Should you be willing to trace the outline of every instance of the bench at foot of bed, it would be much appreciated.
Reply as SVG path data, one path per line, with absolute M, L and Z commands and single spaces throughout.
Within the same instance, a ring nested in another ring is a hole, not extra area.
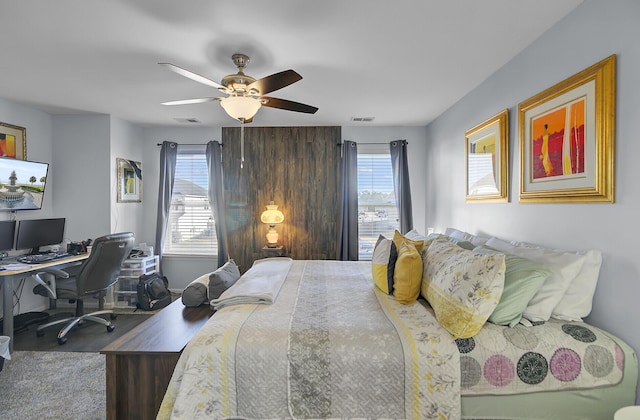
M 123 336 L 101 350 L 101 353 L 106 355 L 106 399 L 108 420 L 129 418 L 142 419 L 155 419 L 175 367 L 183 349 L 197 331 L 206 323 L 213 313 L 208 304 L 188 309 L 178 299 Z

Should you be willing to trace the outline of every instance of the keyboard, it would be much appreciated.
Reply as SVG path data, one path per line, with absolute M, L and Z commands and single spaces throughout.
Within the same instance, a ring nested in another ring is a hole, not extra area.
M 51 253 L 37 254 L 33 254 L 21 256 L 17 258 L 18 262 L 31 265 L 38 264 L 63 258 L 70 256 L 68 253 Z

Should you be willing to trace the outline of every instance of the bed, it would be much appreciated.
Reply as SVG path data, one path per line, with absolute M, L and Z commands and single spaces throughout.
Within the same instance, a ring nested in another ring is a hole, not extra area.
M 424 276 L 428 275 L 425 252 L 420 251 L 419 299 L 404 303 L 375 283 L 371 262 L 295 261 L 283 257 L 260 260 L 213 304 L 218 310 L 182 352 L 157 418 L 282 418 L 559 419 L 612 418 L 616 409 L 634 404 L 638 369 L 635 352 L 618 338 L 584 322 L 550 319 L 544 323 L 501 325 L 483 321 L 478 332 L 461 332 L 448 324 L 433 295 L 426 292 Z M 407 263 L 404 244 L 396 262 Z M 491 289 L 480 290 L 483 300 L 490 301 Z M 490 303 L 473 301 L 475 309 Z M 463 326 L 473 325 L 475 312 Z M 494 253 L 486 261 L 496 262 Z M 465 317 L 454 311 L 456 319 Z

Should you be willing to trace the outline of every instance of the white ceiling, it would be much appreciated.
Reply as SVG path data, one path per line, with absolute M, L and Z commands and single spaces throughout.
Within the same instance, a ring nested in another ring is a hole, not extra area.
M 235 123 L 216 102 L 168 107 L 159 104 L 164 101 L 221 95 L 214 88 L 186 79 L 157 64 L 168 61 L 219 82 L 224 75 L 236 72 L 230 56 L 237 51 L 251 56 L 246 72 L 257 79 L 290 68 L 303 75 L 303 80 L 269 95 L 319 107 L 319 112 L 311 115 L 262 107 L 254 119 L 254 125 L 426 125 L 534 41 L 540 35 L 580 4 L 582 0 L 334 0 L 313 1 L 293 0 L 179 0 L 0 0 L 0 97 L 36 107 L 53 114 L 106 113 L 142 125 L 185 125 L 175 119 L 196 118 L 202 126 L 230 126 Z M 351 117 L 376 117 L 372 123 L 353 123 Z

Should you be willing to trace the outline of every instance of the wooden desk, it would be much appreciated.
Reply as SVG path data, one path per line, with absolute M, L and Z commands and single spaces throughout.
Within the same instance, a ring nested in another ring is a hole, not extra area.
M 107 419 L 155 419 L 175 367 L 182 351 L 193 336 L 208 320 L 213 313 L 208 305 L 192 308 L 186 308 L 179 299 L 168 306 L 101 350 L 101 353 L 106 355 L 106 389 Z
M 14 325 L 13 302 L 13 293 L 14 281 L 28 276 L 44 268 L 53 268 L 62 269 L 79 264 L 89 256 L 88 252 L 80 255 L 66 257 L 39 264 L 27 265 L 23 268 L 14 270 L 6 270 L 0 271 L 0 282 L 2 282 L 3 316 L 3 335 L 10 337 L 10 350 L 13 350 L 13 335 Z M 5 264 L 9 261 L 4 260 Z

